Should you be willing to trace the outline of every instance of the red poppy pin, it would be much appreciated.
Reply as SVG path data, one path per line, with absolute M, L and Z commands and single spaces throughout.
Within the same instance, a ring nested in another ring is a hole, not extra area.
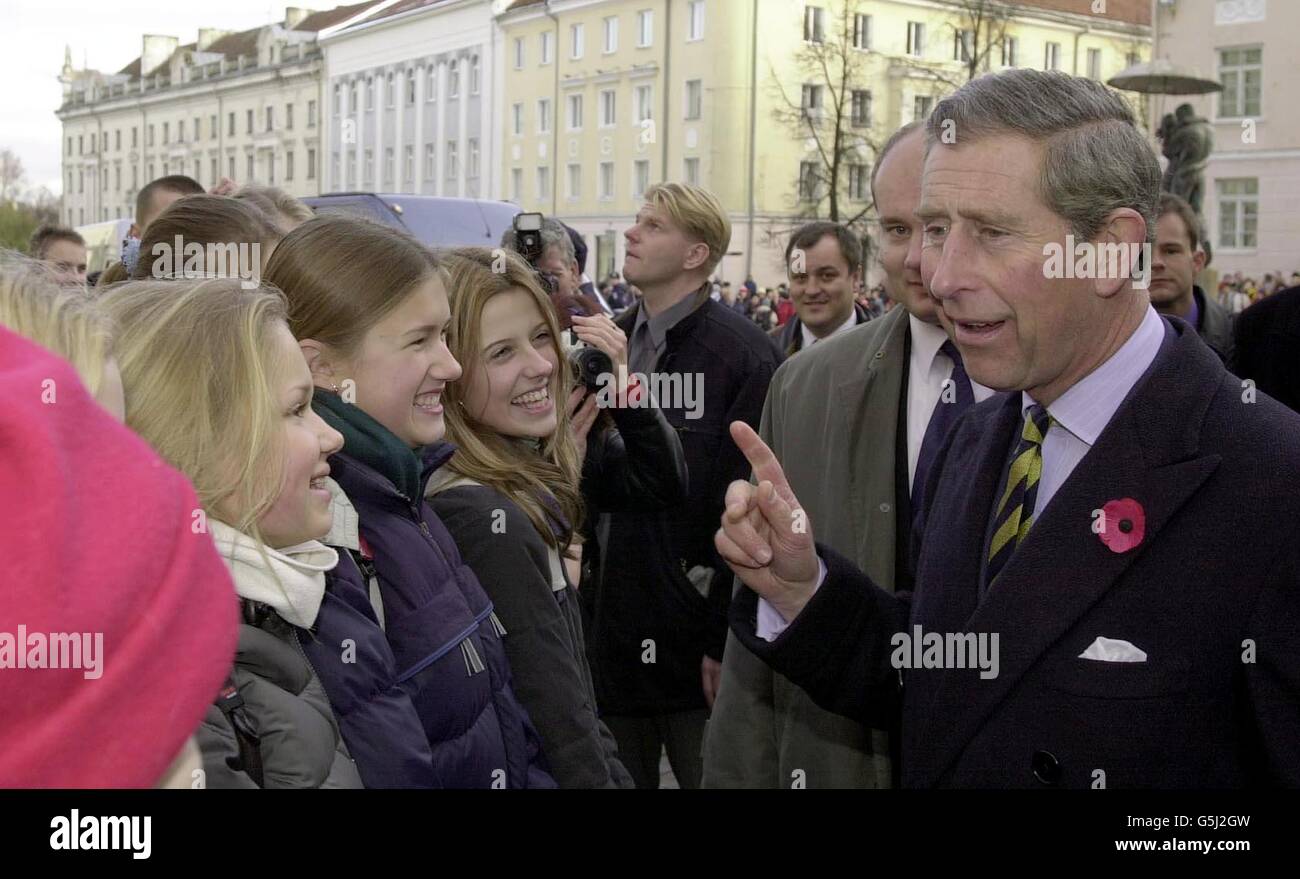
M 1131 498 L 1124 498 L 1109 501 L 1104 505 L 1095 525 L 1095 530 L 1102 541 L 1113 553 L 1124 553 L 1139 545 L 1143 540 L 1145 533 L 1145 513 L 1141 503 Z

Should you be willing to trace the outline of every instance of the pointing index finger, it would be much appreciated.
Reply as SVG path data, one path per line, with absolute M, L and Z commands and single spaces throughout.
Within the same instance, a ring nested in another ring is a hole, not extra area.
M 729 427 L 733 439 L 752 467 L 755 479 L 759 481 L 769 481 L 786 502 L 793 506 L 798 506 L 780 463 L 772 451 L 749 425 L 742 421 L 733 421 Z

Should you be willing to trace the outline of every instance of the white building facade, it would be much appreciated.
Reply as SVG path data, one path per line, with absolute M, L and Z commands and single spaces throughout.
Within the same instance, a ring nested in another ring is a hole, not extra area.
M 319 195 L 324 174 L 322 140 L 325 121 L 321 81 L 322 59 L 316 32 L 358 19 L 382 4 L 371 2 L 319 12 L 289 7 L 283 21 L 239 33 L 201 28 L 196 41 L 182 46 L 175 36 L 144 35 L 141 56 L 116 74 L 73 69 L 69 59 L 63 68 L 64 100 L 57 114 L 63 123 L 63 222 L 74 226 L 133 216 L 136 192 L 149 181 L 170 174 L 186 174 L 208 188 L 222 177 L 277 186 L 296 196 Z
M 381 7 L 365 17 L 321 34 L 328 147 L 323 192 L 361 191 L 494 199 L 500 197 L 498 115 L 500 104 L 492 0 L 407 0 Z

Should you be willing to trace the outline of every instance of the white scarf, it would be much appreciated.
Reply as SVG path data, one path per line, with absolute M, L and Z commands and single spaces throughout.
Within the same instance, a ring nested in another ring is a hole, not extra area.
M 288 622 L 301 628 L 309 628 L 314 624 L 325 590 L 325 573 L 338 565 L 338 555 L 335 550 L 315 540 L 280 549 L 259 545 L 255 539 L 218 520 L 209 518 L 208 525 L 216 547 L 229 569 L 239 597 L 268 605 Z

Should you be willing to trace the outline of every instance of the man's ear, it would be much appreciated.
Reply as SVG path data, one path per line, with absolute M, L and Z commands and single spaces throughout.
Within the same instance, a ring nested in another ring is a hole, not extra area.
M 299 341 L 299 345 L 311 373 L 314 384 L 319 387 L 330 388 L 337 384 L 331 356 L 325 344 L 312 339 L 304 339 Z
M 1198 246 L 1194 252 L 1193 257 L 1194 278 L 1205 268 L 1206 262 L 1206 254 L 1203 248 Z
M 683 271 L 691 271 L 700 267 L 706 263 L 710 256 L 710 249 L 708 245 L 702 242 L 698 242 L 689 246 L 683 265 Z
M 138 225 L 133 221 L 128 232 L 128 237 L 135 238 L 142 238 L 141 233 Z
M 1130 208 L 1119 208 L 1109 214 L 1094 244 L 1096 251 L 1094 289 L 1099 298 L 1111 298 L 1131 283 L 1144 287 L 1148 286 L 1153 258 L 1146 241 L 1146 222 L 1140 213 Z M 1118 261 L 1111 258 L 1117 247 L 1121 248 Z M 1074 259 L 1073 255 L 1067 254 L 1067 258 Z

